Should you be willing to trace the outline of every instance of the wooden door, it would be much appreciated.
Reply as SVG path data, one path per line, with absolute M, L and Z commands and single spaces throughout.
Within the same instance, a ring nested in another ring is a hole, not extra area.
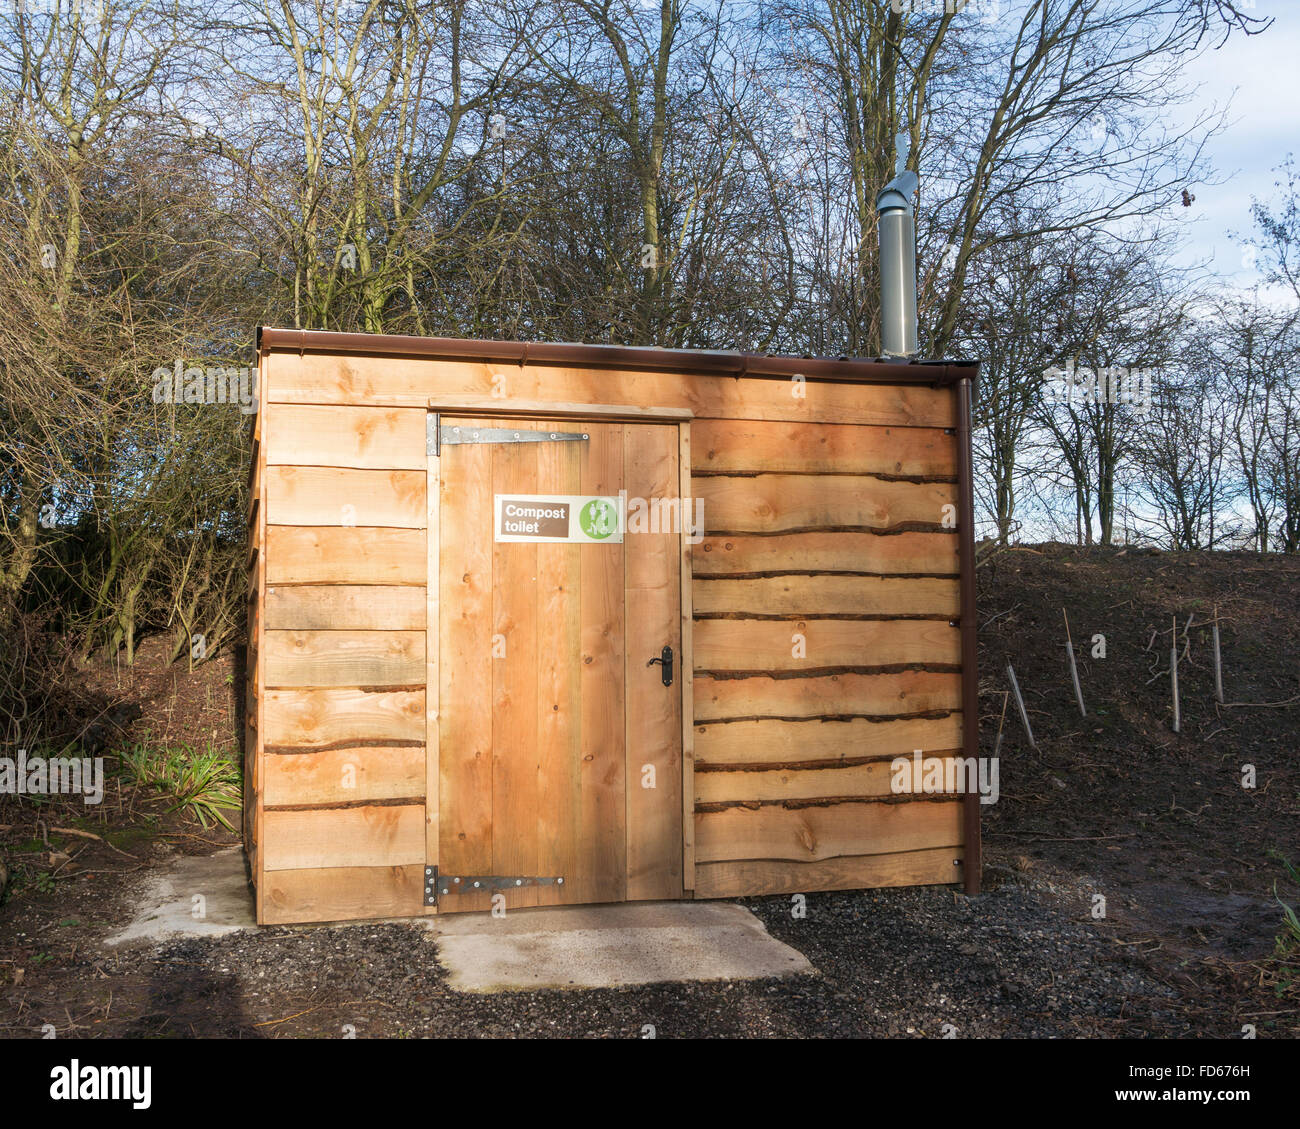
M 682 891 L 682 821 L 681 526 L 665 519 L 679 495 L 677 425 L 498 418 L 442 417 L 437 425 L 471 441 L 443 442 L 430 458 L 430 475 L 437 480 L 437 535 L 430 537 L 431 634 L 431 672 L 436 669 L 436 705 L 431 705 L 431 743 L 436 739 L 437 809 L 430 819 L 430 861 L 440 868 L 438 912 L 489 909 L 491 893 L 442 895 L 455 876 L 564 878 L 564 882 L 504 889 L 507 907 L 681 897 Z M 621 538 L 582 543 L 500 539 L 503 530 L 496 499 L 626 497 Z M 666 645 L 676 660 L 672 685 L 665 686 L 658 659 Z

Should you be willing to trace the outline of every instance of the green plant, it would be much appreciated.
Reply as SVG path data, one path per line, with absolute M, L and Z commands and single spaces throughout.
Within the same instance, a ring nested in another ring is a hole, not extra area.
M 126 775 L 139 785 L 152 788 L 170 801 L 169 811 L 183 811 L 196 818 L 205 829 L 217 822 L 228 830 L 235 830 L 223 812 L 239 808 L 241 803 L 241 767 L 226 754 L 210 745 L 201 753 L 187 746 L 155 747 L 140 743 L 117 754 Z
M 1300 990 L 1300 917 L 1297 913 L 1297 906 L 1284 901 L 1279 894 L 1276 880 L 1273 887 L 1274 895 L 1282 910 L 1283 931 L 1275 939 L 1275 948 L 1272 960 L 1274 985 L 1278 997 Z M 1281 861 L 1292 884 L 1300 889 L 1300 872 L 1287 856 L 1275 849 L 1270 849 L 1268 855 Z

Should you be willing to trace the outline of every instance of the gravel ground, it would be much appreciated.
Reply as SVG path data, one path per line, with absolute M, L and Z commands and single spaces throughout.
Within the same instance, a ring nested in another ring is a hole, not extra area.
M 644 1037 L 652 1025 L 656 1037 L 1073 1037 L 1093 1035 L 1221 1035 L 1227 1032 L 1192 1030 L 1177 1008 L 1178 993 L 1146 967 L 1134 948 L 1115 944 L 1105 924 L 1087 919 L 1087 894 L 1037 875 L 1016 875 L 993 891 L 970 900 L 945 887 L 808 895 L 803 919 L 792 916 L 792 899 L 778 897 L 745 901 L 773 933 L 808 956 L 817 974 L 751 982 L 667 984 L 616 990 L 553 991 L 468 995 L 449 990 L 430 933 L 413 923 L 274 929 L 211 940 L 185 940 L 103 954 L 88 952 L 66 970 L 84 986 L 114 987 L 116 1003 L 98 1030 L 115 1035 L 477 1037 Z

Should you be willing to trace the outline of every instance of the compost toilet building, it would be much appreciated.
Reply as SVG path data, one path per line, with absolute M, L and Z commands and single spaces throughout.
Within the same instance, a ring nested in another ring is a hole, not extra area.
M 805 358 L 618 347 L 430 339 L 263 328 L 258 334 L 258 400 L 251 480 L 244 835 L 261 924 L 395 917 L 516 906 L 735 896 L 979 881 L 979 804 L 976 795 L 898 790 L 896 759 L 976 757 L 977 735 L 970 405 L 977 364 Z

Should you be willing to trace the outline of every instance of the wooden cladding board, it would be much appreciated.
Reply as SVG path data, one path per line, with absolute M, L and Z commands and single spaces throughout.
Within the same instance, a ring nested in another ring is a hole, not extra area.
M 474 361 L 290 352 L 276 352 L 266 382 L 266 398 L 273 403 L 461 408 L 469 411 L 500 412 L 512 401 L 685 409 L 702 418 L 819 422 L 944 429 L 955 426 L 955 400 L 951 389 L 911 385 L 876 385 L 647 371 L 548 366 Z
M 907 532 L 889 535 L 851 531 L 826 532 L 822 531 L 774 535 L 712 534 L 703 537 L 692 553 L 693 570 L 695 577 L 719 577 L 774 573 L 849 573 L 895 575 L 952 576 L 958 575 L 958 539 L 955 533 Z
M 840 857 L 880 854 L 961 845 L 961 802 L 916 800 L 898 803 L 854 801 L 830 804 L 792 807 L 774 803 L 695 813 L 695 847 L 697 864 L 715 861 L 764 858 L 802 862 Z
M 265 876 L 261 920 L 264 925 L 413 916 L 423 912 L 424 868 L 422 864 L 359 867 L 312 867 L 304 869 L 268 871 Z
M 956 435 L 938 428 L 898 428 L 798 422 L 769 422 L 741 419 L 701 419 L 692 425 L 692 470 L 695 475 L 751 473 L 789 473 L 831 475 L 880 475 L 902 477 L 953 478 L 956 474 Z
M 960 881 L 963 852 L 959 846 L 836 858 L 809 862 L 795 862 L 772 859 L 753 859 L 700 864 L 696 871 L 696 897 L 719 898 L 906 885 L 946 884 Z
M 859 718 L 836 720 L 813 718 L 793 721 L 775 718 L 728 720 L 696 724 L 694 738 L 695 761 L 697 765 L 814 765 L 858 758 L 905 756 L 920 748 L 926 755 L 962 747 L 961 714 L 954 712 L 943 716 L 878 720 Z
M 866 797 L 880 798 L 903 794 L 920 794 L 924 792 L 925 775 L 932 765 L 957 779 L 953 758 L 938 756 L 926 759 L 919 764 L 912 756 L 902 755 L 896 761 L 880 760 L 857 764 L 836 764 L 829 766 L 707 770 L 698 765 L 695 780 L 697 801 L 700 805 Z
M 426 470 L 425 440 L 427 412 L 421 409 L 397 409 L 373 407 L 272 404 L 267 407 L 270 420 L 267 441 L 267 461 L 268 465 L 419 471 Z
M 831 575 L 786 575 L 748 579 L 695 578 L 693 585 L 694 615 L 767 616 L 954 616 L 960 612 L 960 591 L 957 579 Z
M 267 584 L 407 585 L 424 587 L 426 573 L 426 533 L 423 529 L 345 528 L 314 527 L 300 528 L 269 526 L 266 531 L 268 567 Z
M 715 678 L 696 670 L 694 685 L 694 717 L 697 722 L 729 718 L 806 718 L 852 716 L 883 717 L 953 711 L 960 708 L 960 674 L 919 671 L 867 675 L 855 673 L 787 678 L 759 675 L 737 678 Z
M 425 795 L 425 756 L 423 746 L 359 746 L 311 752 L 269 754 L 264 759 L 264 799 L 268 806 L 324 805 L 400 799 L 424 801 Z
M 286 810 L 267 807 L 264 812 L 263 866 L 267 871 L 335 867 L 424 865 L 424 804 L 371 804 L 351 807 Z
M 425 686 L 425 633 L 421 631 L 271 631 L 267 632 L 265 643 L 266 685 L 271 688 L 312 688 L 398 686 Z
M 271 525 L 294 526 L 422 528 L 426 525 L 425 471 L 343 469 L 337 468 L 279 466 L 267 468 L 267 520 Z
M 828 668 L 939 665 L 960 664 L 960 630 L 946 620 L 891 620 L 869 621 L 807 618 L 799 620 L 712 619 L 698 621 L 694 629 L 694 660 L 697 671 L 776 671 L 809 672 Z
M 368 631 L 423 632 L 426 624 L 426 603 L 424 587 L 377 585 L 281 585 L 268 591 L 266 606 L 266 628 L 271 631 Z
M 424 689 L 415 690 L 379 691 L 351 689 L 267 690 L 264 710 L 265 726 L 264 740 L 268 747 L 315 748 L 352 742 L 423 742 L 425 738 L 424 715 Z
M 840 529 L 886 531 L 911 525 L 941 529 L 945 519 L 951 528 L 956 516 L 956 487 L 951 484 L 885 480 L 869 476 L 760 474 L 749 476 L 709 476 L 693 480 L 693 495 L 702 501 L 705 526 L 710 533 L 775 533 Z

